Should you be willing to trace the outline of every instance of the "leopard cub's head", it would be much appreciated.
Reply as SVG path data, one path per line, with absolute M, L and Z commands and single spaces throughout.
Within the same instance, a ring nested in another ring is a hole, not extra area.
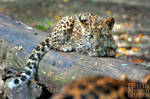
M 116 55 L 116 51 L 117 47 L 114 40 L 112 35 L 112 31 L 115 21 L 116 20 L 112 17 L 109 18 L 104 20 L 100 17 L 90 13 L 85 13 L 87 14 L 81 14 L 79 17 L 79 23 L 81 30 L 80 39 L 78 40 L 78 44 L 79 43 L 77 47 L 79 50 L 88 54 L 91 56 L 114 56 Z

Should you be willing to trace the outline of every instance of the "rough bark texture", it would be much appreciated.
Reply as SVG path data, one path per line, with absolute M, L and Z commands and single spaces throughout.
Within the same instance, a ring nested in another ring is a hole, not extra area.
M 150 71 L 146 70 L 142 65 L 138 65 L 131 62 L 129 62 L 115 58 L 108 58 L 100 57 L 102 58 L 94 57 L 89 57 L 89 56 L 74 52 L 68 52 L 68 53 L 51 50 L 46 54 L 41 62 L 40 62 L 38 70 L 38 74 L 39 82 L 44 84 L 44 85 L 48 87 L 48 90 L 54 93 L 59 92 L 59 91 L 64 85 L 73 80 L 83 77 L 91 75 L 105 75 L 110 76 L 115 78 L 119 78 L 122 74 L 126 74 L 128 78 L 135 80 L 142 80 L 145 75 Z M 7 16 L 1 15 L 0 13 L 0 60 L 1 64 L 0 65 L 0 69 L 2 70 L 4 65 L 15 68 L 20 71 L 25 65 L 28 56 L 37 44 L 49 34 L 36 30 L 18 21 L 14 20 Z M 19 94 L 7 93 L 7 95 L 13 94 L 11 96 L 17 99 L 29 99 L 24 97 L 26 97 L 32 96 L 29 94 L 32 94 L 32 90 L 27 88 L 25 88 L 24 91 L 20 91 Z M 34 97 L 39 95 L 39 92 L 38 94 L 33 92 L 37 94 L 32 97 L 33 99 L 36 98 Z M 3 90 L 3 86 L 0 86 L 1 90 Z M 6 82 L 1 82 L 4 83 Z

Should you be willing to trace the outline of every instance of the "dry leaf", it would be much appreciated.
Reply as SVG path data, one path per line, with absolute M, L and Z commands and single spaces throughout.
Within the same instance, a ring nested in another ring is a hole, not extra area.
M 70 0 L 63 0 L 63 2 L 68 2 Z
M 132 62 L 137 63 L 143 63 L 145 61 L 141 59 L 133 59 Z
M 140 48 L 132 47 L 131 50 L 134 51 L 138 51 L 139 49 Z
M 81 60 L 83 60 L 82 56 L 80 59 Z
M 125 48 L 120 48 L 120 51 L 125 51 L 127 49 Z
M 140 40 L 139 38 L 135 38 L 134 40 L 136 44 L 137 43 L 138 44 Z
M 106 12 L 107 15 L 110 15 L 111 13 L 110 9 L 109 11 L 108 9 Z
M 55 21 L 56 20 L 60 20 L 60 17 L 58 16 L 54 16 Z
M 128 54 L 129 56 L 129 52 L 127 51 L 123 54 L 127 56 Z
M 140 40 L 143 36 L 144 35 L 140 33 L 139 35 L 138 33 L 138 38 L 140 38 Z

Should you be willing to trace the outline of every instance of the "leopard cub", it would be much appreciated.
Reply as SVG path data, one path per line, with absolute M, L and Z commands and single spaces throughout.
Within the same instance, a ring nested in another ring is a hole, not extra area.
M 52 34 L 51 32 L 50 35 L 50 41 L 52 42 L 52 46 L 56 49 L 62 51 L 70 51 L 74 50 L 78 52 L 82 52 L 86 53 L 91 56 L 115 56 L 116 54 L 116 49 L 117 47 L 114 40 L 112 35 L 112 31 L 115 21 L 116 20 L 112 17 L 105 19 L 102 18 L 102 17 L 95 15 L 91 13 L 82 13 L 82 14 L 70 16 L 67 16 L 63 18 L 57 24 L 53 30 Z
M 28 59 L 27 64 L 20 76 L 15 77 L 8 80 L 8 88 L 12 90 L 24 85 L 25 84 L 33 77 L 36 72 L 40 61 L 49 50 L 53 49 L 66 52 L 70 51 L 74 51 L 81 52 L 88 54 L 90 56 L 104 56 L 113 57 L 116 55 L 116 51 L 117 47 L 112 35 L 112 31 L 115 21 L 116 20 L 112 17 L 105 19 L 99 16 L 95 15 L 91 13 L 82 13 L 80 14 L 63 17 L 56 25 L 47 38 L 45 39 L 35 47 L 32 52 Z

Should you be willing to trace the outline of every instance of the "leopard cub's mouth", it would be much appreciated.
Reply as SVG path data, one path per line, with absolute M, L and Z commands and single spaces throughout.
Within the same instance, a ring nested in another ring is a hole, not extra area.
M 88 54 L 90 56 L 96 56 L 94 57 L 105 56 L 106 55 L 105 51 L 95 50 L 93 51 L 89 51 Z
M 111 47 L 111 49 L 107 48 L 108 49 L 99 48 L 101 49 L 96 49 L 90 50 L 87 52 L 89 56 L 102 57 L 107 57 L 108 56 L 112 57 L 116 56 L 116 49 L 112 49 Z

